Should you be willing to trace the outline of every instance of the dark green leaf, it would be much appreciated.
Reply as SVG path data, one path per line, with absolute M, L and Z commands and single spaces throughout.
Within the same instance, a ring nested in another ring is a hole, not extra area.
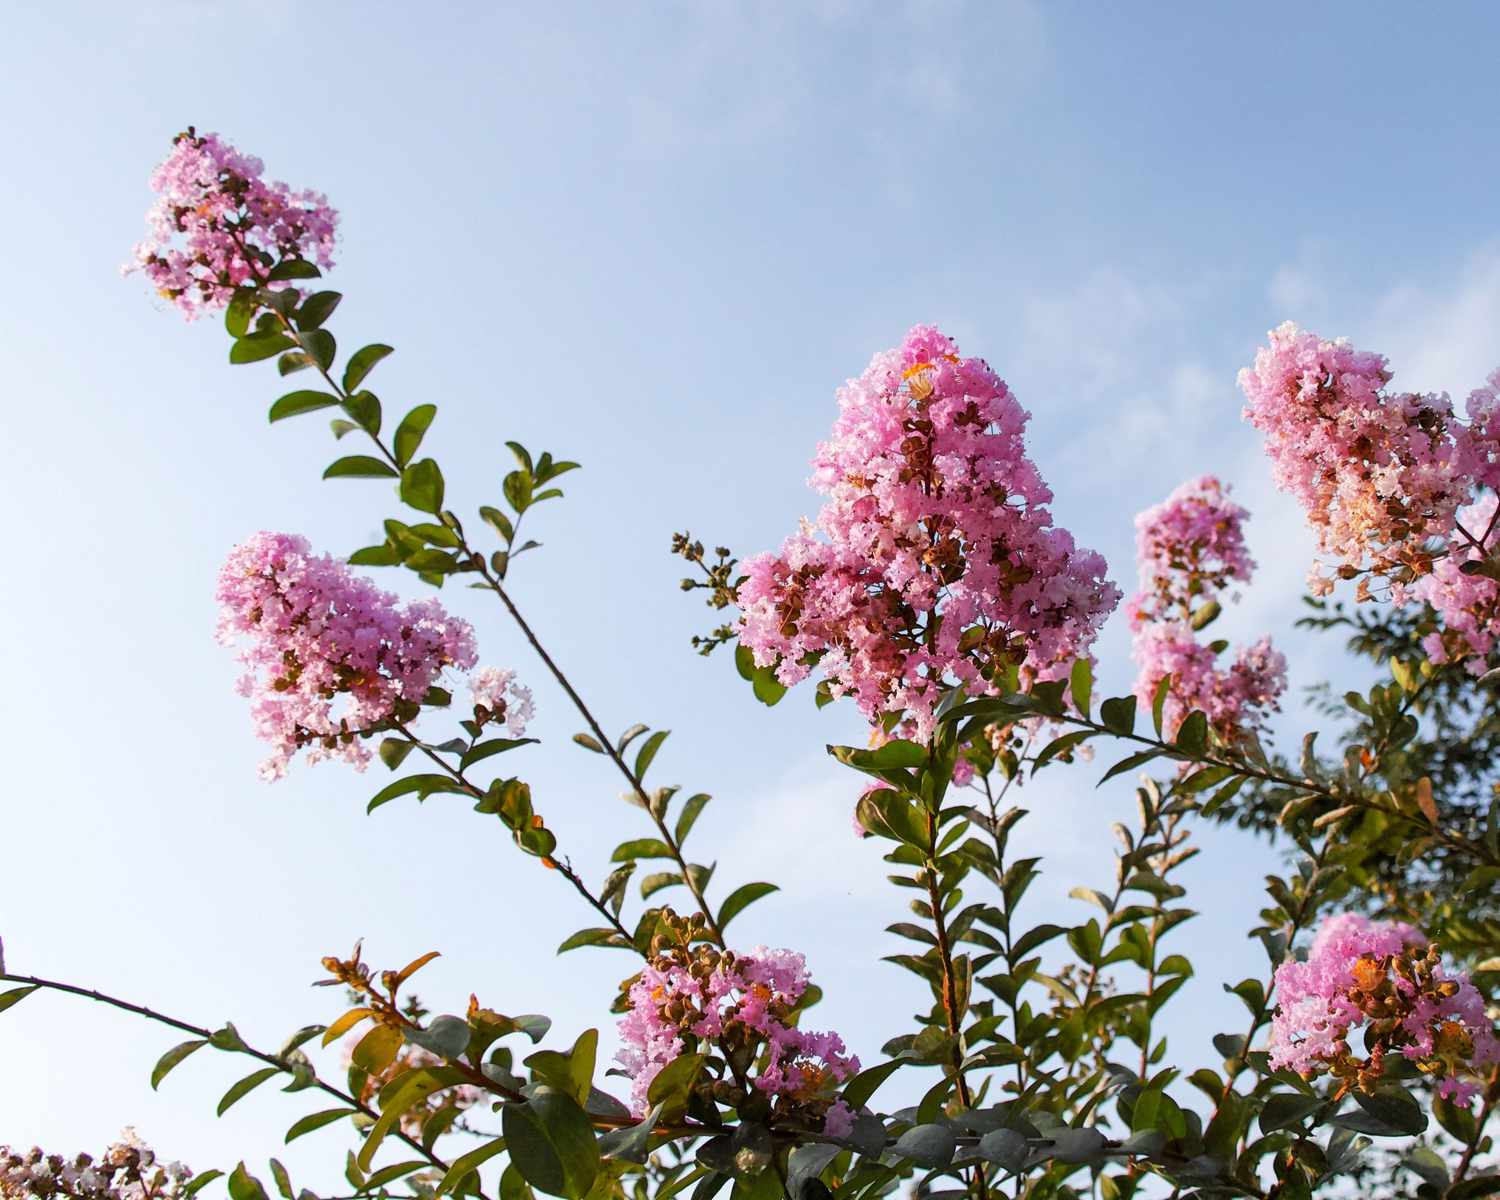
M 401 497 L 404 502 L 420 511 L 436 514 L 441 511 L 444 495 L 444 480 L 440 469 L 435 461 L 429 458 L 420 461 L 405 468 L 401 475 Z
M 502 1110 L 502 1125 L 507 1149 L 512 1163 L 529 1184 L 544 1192 L 570 1200 L 582 1200 L 592 1186 L 600 1168 L 600 1154 L 589 1118 L 574 1100 L 562 1092 L 549 1088 L 539 1088 L 526 1104 L 507 1104 Z
M 153 1069 L 150 1080 L 152 1089 L 156 1090 L 162 1079 L 183 1060 L 207 1043 L 206 1039 L 193 1039 L 176 1045 L 163 1054 Z M 0 997 L 1 1002 L 5 997 Z
M 506 1139 L 495 1139 L 476 1149 L 468 1152 L 453 1161 L 437 1188 L 437 1195 L 442 1195 L 452 1191 L 472 1172 L 476 1171 L 479 1166 L 506 1148 Z
M 289 258 L 278 263 L 268 274 L 267 279 L 272 282 L 279 282 L 320 277 L 321 272 L 315 264 L 301 258 Z
M 274 1076 L 283 1072 L 277 1067 L 267 1067 L 252 1073 L 235 1083 L 223 1096 L 217 1108 L 217 1115 L 221 1116 L 236 1102 L 255 1088 Z
M 267 1195 L 261 1183 L 247 1172 L 244 1163 L 240 1162 L 229 1176 L 228 1183 L 228 1190 L 232 1200 L 268 1200 Z
M 1100 722 L 1108 729 L 1116 734 L 1127 735 L 1133 732 L 1137 700 L 1134 695 L 1107 699 L 1100 706 Z
M 765 882 L 752 882 L 741 886 L 731 893 L 722 904 L 717 919 L 717 923 L 722 931 L 732 919 L 756 900 L 779 890 L 777 885 Z
M 314 390 L 299 390 L 284 395 L 274 402 L 269 411 L 269 421 L 273 423 L 289 417 L 338 405 L 340 401 L 334 395 Z
M 309 1134 L 346 1116 L 353 1116 L 360 1109 L 325 1109 L 320 1113 L 310 1113 L 287 1131 L 287 1142 L 292 1142 L 305 1134 Z
M 431 404 L 424 404 L 413 408 L 403 419 L 393 435 L 394 454 L 399 465 L 406 466 L 414 455 L 418 448 L 437 411 L 436 406 Z
M 324 479 L 343 477 L 366 478 L 393 478 L 397 476 L 397 472 L 383 461 L 370 456 L 355 455 L 342 458 L 330 465 L 323 474 Z
M 393 352 L 393 347 L 380 344 L 373 344 L 364 347 L 352 355 L 344 371 L 343 384 L 346 393 L 353 393 L 378 362 Z
M 305 331 L 321 327 L 332 314 L 342 299 L 341 294 L 329 290 L 312 294 L 303 300 L 295 316 L 299 328 Z
M 0 995 L 0 1013 L 12 1006 L 36 990 L 39 985 L 28 985 L 7 991 Z
M 256 362 L 273 357 L 285 350 L 293 348 L 295 344 L 291 338 L 279 332 L 253 333 L 234 342 L 230 348 L 229 361 L 233 364 L 243 364 Z
M 314 329 L 301 333 L 300 342 L 304 350 L 323 371 L 329 370 L 336 356 L 336 342 L 332 334 L 323 329 Z

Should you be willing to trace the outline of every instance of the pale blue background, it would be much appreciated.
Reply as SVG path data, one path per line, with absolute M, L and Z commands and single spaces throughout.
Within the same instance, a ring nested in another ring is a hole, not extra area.
M 585 463 L 532 529 L 547 545 L 517 569 L 516 596 L 613 729 L 641 720 L 675 729 L 656 771 L 716 797 L 693 848 L 722 862 L 713 892 L 762 876 L 786 888 L 740 921 L 739 938 L 803 947 L 829 996 L 818 1013 L 868 1059 L 924 999 L 908 975 L 875 961 L 904 910 L 873 850 L 848 835 L 854 783 L 822 755 L 823 742 L 861 736 L 851 711 L 814 712 L 808 692 L 772 711 L 755 704 L 722 660 L 698 661 L 685 644 L 708 614 L 678 593 L 667 537 L 681 526 L 746 552 L 774 545 L 816 501 L 803 487 L 812 448 L 832 420 L 834 387 L 917 321 L 936 321 L 997 366 L 1032 412 L 1031 448 L 1057 492 L 1056 515 L 1131 585 L 1131 516 L 1190 473 L 1219 471 L 1251 508 L 1261 582 L 1223 624 L 1236 637 L 1276 631 L 1299 687 L 1326 677 L 1328 647 L 1286 631 L 1310 548 L 1298 514 L 1274 495 L 1233 381 L 1267 328 L 1287 316 L 1387 351 L 1406 386 L 1467 392 L 1500 358 L 1498 10 L 1492 5 L 684 4 L 627 5 L 22 3 L 10 7 L 0 61 L 7 245 L 0 303 L 7 633 L 0 929 L 11 969 L 77 979 L 209 1024 L 231 1017 L 261 1045 L 334 1012 L 330 993 L 309 991 L 319 956 L 367 934 L 370 957 L 390 965 L 439 947 L 420 990 L 437 1008 L 461 1009 L 471 989 L 503 1011 L 548 1010 L 569 1033 L 600 1022 L 629 961 L 610 952 L 550 953 L 586 916 L 563 888 L 460 805 L 398 803 L 367 819 L 361 805 L 383 776 L 323 765 L 266 788 L 230 658 L 212 642 L 214 570 L 232 543 L 258 528 L 298 530 L 335 552 L 366 543 L 391 505 L 382 484 L 318 481 L 334 447 L 317 418 L 270 429 L 263 415 L 280 382 L 268 367 L 228 370 L 222 332 L 183 324 L 115 270 L 140 234 L 148 170 L 188 121 L 264 156 L 271 176 L 324 189 L 343 213 L 338 337 L 399 346 L 376 380 L 389 406 L 435 400 L 443 408 L 430 439 L 464 508 L 495 499 L 510 437 Z M 83 1003 L 38 995 L 0 1018 L 0 1141 L 97 1148 L 131 1120 L 164 1152 L 205 1168 L 279 1153 L 284 1127 L 319 1103 L 265 1089 L 216 1122 L 213 1102 L 247 1067 L 202 1053 L 153 1095 L 145 1077 L 173 1035 Z M 1276 856 L 1241 834 L 1213 834 L 1184 877 L 1203 916 L 1178 936 L 1201 970 L 1170 1015 L 1174 1057 L 1207 1062 L 1210 1033 L 1244 1021 L 1219 981 L 1263 972 L 1262 952 L 1242 939 Z M 567 744 L 579 723 L 495 607 L 461 592 L 448 599 L 479 623 L 487 662 L 515 664 L 537 687 L 543 745 L 518 759 L 578 865 L 597 880 L 615 838 L 643 827 L 602 762 Z M 1028 786 L 1020 845 L 1049 856 L 1031 915 L 1082 920 L 1069 886 L 1110 882 L 1109 822 L 1132 810 L 1127 786 L 1096 793 L 1087 767 Z M 339 1134 L 315 1134 L 284 1155 L 300 1182 L 332 1184 Z M 1122 689 L 1130 673 L 1118 619 L 1101 646 L 1107 685 Z

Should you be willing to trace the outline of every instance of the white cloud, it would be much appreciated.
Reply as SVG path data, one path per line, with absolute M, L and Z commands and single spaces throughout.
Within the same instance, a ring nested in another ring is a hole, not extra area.
M 1389 355 L 1398 386 L 1421 391 L 1447 390 L 1459 401 L 1500 364 L 1500 243 L 1492 243 L 1471 254 L 1451 283 L 1436 286 L 1430 283 L 1395 286 L 1379 300 L 1362 327 L 1368 334 L 1368 345 Z

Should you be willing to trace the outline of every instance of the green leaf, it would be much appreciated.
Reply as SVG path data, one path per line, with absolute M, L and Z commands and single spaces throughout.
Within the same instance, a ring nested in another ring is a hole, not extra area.
M 305 331 L 320 328 L 332 314 L 342 299 L 341 294 L 333 291 L 316 292 L 303 300 L 296 314 L 296 321 L 300 329 Z
M 828 746 L 829 752 L 839 761 L 863 770 L 881 770 L 914 768 L 926 766 L 929 751 L 923 746 L 909 740 L 895 739 L 874 750 L 843 746 Z
M 1149 749 L 1131 755 L 1113 765 L 1101 778 L 1096 786 L 1101 786 L 1109 780 L 1146 763 L 1160 756 L 1164 752 L 1154 749 Z
M 340 403 L 338 398 L 328 393 L 314 390 L 299 390 L 284 395 L 275 401 L 269 411 L 269 421 L 273 423 L 297 415 L 335 406 Z
M 1100 719 L 1102 724 L 1112 732 L 1123 736 L 1133 733 L 1137 700 L 1134 695 L 1106 699 L 1100 707 Z
M 365 1188 L 371 1191 L 377 1191 L 390 1182 L 414 1171 L 422 1169 L 430 1165 L 424 1160 L 410 1160 L 388 1165 L 373 1173 L 365 1182 Z
M 946 1125 L 933 1123 L 914 1126 L 901 1135 L 894 1147 L 894 1153 L 910 1159 L 919 1166 L 938 1169 L 946 1167 L 951 1163 L 956 1149 L 956 1136 L 953 1129 Z
M 703 1055 L 682 1055 L 673 1060 L 656 1075 L 648 1089 L 648 1101 L 653 1105 L 664 1105 L 664 1119 L 673 1120 L 686 1110 L 689 1096 L 700 1075 L 705 1061 Z
M 337 460 L 327 468 L 323 474 L 324 479 L 344 477 L 361 478 L 393 478 L 397 476 L 397 472 L 383 461 L 370 456 L 355 455 L 342 458 Z
M 193 1039 L 176 1045 L 163 1054 L 153 1069 L 150 1080 L 152 1090 L 156 1090 L 162 1079 L 183 1060 L 207 1043 L 207 1039 Z M 2 1003 L 5 997 L 0 997 Z
M 460 771 L 466 771 L 471 765 L 494 755 L 528 744 L 536 744 L 539 739 L 522 737 L 514 739 L 500 738 L 492 739 L 478 744 L 465 752 L 460 760 Z
M 39 985 L 29 985 L 12 989 L 0 995 L 0 1011 L 7 1009 L 36 990 Z
M 428 458 L 406 467 L 401 474 L 401 499 L 410 506 L 424 512 L 436 514 L 441 511 L 444 495 L 444 479 L 436 461 Z
M 184 1200 L 188 1200 L 209 1183 L 223 1176 L 224 1173 L 220 1170 L 215 1169 L 195 1175 L 187 1184 L 181 1194 Z
M 371 1128 L 357 1156 L 356 1163 L 361 1170 L 368 1170 L 375 1154 L 386 1136 L 397 1127 L 402 1116 L 437 1092 L 467 1080 L 462 1069 L 451 1067 L 417 1069 L 399 1077 L 387 1091 L 382 1093 L 382 1108 L 380 1117 Z
M 252 333 L 234 342 L 230 349 L 229 360 L 232 364 L 247 364 L 273 357 L 285 350 L 294 348 L 295 344 L 289 336 L 279 332 Z
M 717 919 L 717 923 L 722 931 L 733 918 L 755 901 L 779 890 L 778 886 L 767 882 L 752 882 L 741 886 L 732 892 L 721 905 Z
M 418 448 L 437 411 L 436 405 L 424 404 L 413 408 L 403 419 L 393 435 L 394 451 L 398 464 L 404 467 L 408 464 Z
M 479 1166 L 506 1148 L 506 1139 L 498 1138 L 461 1156 L 453 1162 L 439 1184 L 436 1194 L 442 1195 L 450 1192 L 459 1185 L 468 1174 L 477 1170 Z
M 383 763 L 392 771 L 398 770 L 406 758 L 415 747 L 415 743 L 410 741 L 397 738 L 386 738 L 381 741 L 378 753 Z
M 1183 720 L 1175 736 L 1174 744 L 1188 754 L 1194 756 L 1202 755 L 1207 750 L 1208 732 L 1207 715 L 1200 711 L 1194 710 Z
M 658 730 L 650 735 L 642 745 L 637 754 L 635 765 L 635 776 L 638 781 L 644 779 L 645 775 L 661 746 L 668 736 L 670 731 L 666 730 Z
M 225 318 L 225 327 L 230 336 L 237 339 L 242 338 L 248 333 L 251 320 L 258 306 L 258 290 L 252 287 L 242 287 L 235 290 L 226 309 Z
M 288 1129 L 284 1142 L 289 1143 L 297 1138 L 330 1124 L 344 1117 L 353 1115 L 359 1112 L 357 1108 L 341 1107 L 319 1111 L 301 1118 Z
M 1169 694 L 1172 682 L 1172 677 L 1170 673 L 1163 676 L 1157 685 L 1153 696 L 1152 709 L 1152 716 L 1155 732 L 1158 738 L 1163 736 L 1163 719 L 1164 707 Z
M 393 347 L 380 344 L 371 344 L 354 353 L 346 366 L 343 379 L 344 390 L 348 393 L 354 392 L 378 362 L 393 352 Z
M 619 845 L 610 859 L 615 863 L 644 858 L 674 858 L 671 848 L 661 840 L 650 838 L 642 838 L 628 841 Z
M 301 333 L 300 342 L 304 350 L 323 371 L 329 370 L 336 356 L 336 342 L 332 334 L 323 329 L 314 329 Z
M 1073 665 L 1070 676 L 1070 691 L 1075 706 L 1080 714 L 1087 718 L 1090 709 L 1092 682 L 1092 666 L 1088 659 L 1079 659 Z
M 569 1200 L 581 1200 L 589 1192 L 600 1169 L 600 1155 L 590 1120 L 582 1108 L 567 1094 L 550 1088 L 539 1088 L 526 1104 L 506 1104 L 502 1110 L 502 1128 L 510 1160 L 526 1181 L 539 1190 Z
M 909 1062 L 904 1059 L 895 1059 L 863 1070 L 845 1085 L 842 1092 L 842 1099 L 857 1111 L 866 1105 L 880 1086 L 897 1070 Z
M 580 930 L 566 938 L 558 947 L 557 953 L 561 954 L 573 949 L 591 945 L 611 944 L 612 939 L 618 938 L 618 933 L 614 929 L 605 927 Z
M 268 274 L 267 279 L 272 282 L 279 282 L 302 279 L 317 278 L 321 276 L 321 272 L 315 264 L 301 258 L 289 258 L 278 263 Z
M 679 846 L 683 844 L 701 812 L 711 798 L 708 794 L 698 793 L 690 797 L 685 803 L 679 815 L 673 835 Z
M 229 1176 L 228 1183 L 228 1190 L 232 1200 L 269 1200 L 261 1183 L 247 1172 L 244 1163 L 240 1162 Z
M 390 1066 L 401 1046 L 403 1039 L 401 1029 L 390 1026 L 380 1025 L 368 1031 L 353 1050 L 351 1060 L 353 1065 L 373 1075 L 378 1075 Z
M 480 507 L 479 512 L 482 518 L 494 528 L 507 543 L 514 539 L 514 527 L 509 517 L 499 509 L 487 505 Z
M 373 437 L 379 435 L 382 419 L 382 412 L 379 400 L 372 392 L 361 391 L 347 397 L 344 403 L 347 411 L 354 420 Z
M 252 1073 L 238 1081 L 224 1094 L 217 1108 L 217 1115 L 221 1116 L 236 1102 L 255 1088 L 274 1076 L 282 1073 L 278 1067 L 267 1067 Z
M 1274 1094 L 1268 1098 L 1260 1114 L 1259 1125 L 1262 1132 L 1267 1133 L 1293 1127 L 1324 1104 L 1322 1096 L 1309 1096 L 1293 1092 Z
M 390 784 L 375 795 L 367 805 L 367 813 L 400 796 L 416 792 L 420 800 L 431 794 L 463 792 L 463 787 L 447 776 L 435 774 L 422 774 L 405 777 Z

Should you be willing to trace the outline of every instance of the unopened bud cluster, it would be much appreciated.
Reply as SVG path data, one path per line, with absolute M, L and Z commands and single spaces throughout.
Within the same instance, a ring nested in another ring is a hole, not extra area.
M 1436 1081 L 1439 1094 L 1463 1105 L 1480 1089 L 1475 1070 L 1500 1061 L 1500 1049 L 1482 998 L 1465 975 L 1446 971 L 1438 947 L 1409 925 L 1347 913 L 1325 920 L 1304 962 L 1289 960 L 1278 968 L 1275 978 L 1276 1012 L 1273 1019 L 1270 1053 L 1272 1067 L 1290 1067 L 1310 1078 L 1327 1072 L 1337 1081 L 1337 1096 L 1354 1089 L 1372 1092 L 1384 1075 L 1386 1058 L 1399 1054 Z M 1351 1033 L 1362 1028 L 1362 1055 L 1351 1046 Z

